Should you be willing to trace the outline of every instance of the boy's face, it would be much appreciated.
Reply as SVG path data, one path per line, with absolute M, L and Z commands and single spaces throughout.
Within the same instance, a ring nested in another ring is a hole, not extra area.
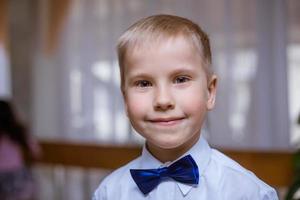
M 178 37 L 164 41 L 159 44 L 152 44 L 150 48 L 141 48 L 134 51 L 126 60 L 124 72 L 124 95 L 126 110 L 129 118 L 136 131 L 146 139 L 149 150 L 153 149 L 170 150 L 175 149 L 188 150 L 197 140 L 200 134 L 200 130 L 207 112 L 214 107 L 214 103 L 216 90 L 216 78 L 214 75 L 208 85 L 207 77 L 203 68 L 201 58 L 186 40 L 182 37 Z

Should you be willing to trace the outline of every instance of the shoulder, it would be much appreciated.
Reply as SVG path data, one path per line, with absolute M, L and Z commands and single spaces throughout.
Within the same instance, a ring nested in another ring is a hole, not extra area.
M 250 171 L 246 169 L 236 162 L 222 153 L 218 151 L 213 149 L 210 164 L 210 169 L 208 169 L 208 174 L 211 174 L 213 176 L 217 176 L 216 178 L 217 182 L 213 183 L 217 185 L 219 192 L 223 194 L 229 198 L 224 199 L 229 199 L 236 196 L 236 198 L 249 199 L 277 200 L 278 198 L 275 190 L 271 187 L 255 176 L 255 174 Z
M 129 187 L 134 184 L 133 180 L 131 177 L 130 173 L 130 169 L 138 167 L 140 159 L 140 157 L 138 157 L 125 165 L 117 169 L 104 178 L 101 182 L 99 186 L 96 190 L 93 197 L 93 200 L 97 200 L 112 199 L 112 198 L 109 197 L 112 195 L 116 196 L 121 194 L 120 188 L 125 189 L 124 186 L 128 186 Z M 119 198 L 115 198 L 113 199 L 118 199 Z M 132 182 L 132 184 L 129 183 Z

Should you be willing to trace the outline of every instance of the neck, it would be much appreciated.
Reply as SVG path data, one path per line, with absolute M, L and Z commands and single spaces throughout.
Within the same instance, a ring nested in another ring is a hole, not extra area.
M 196 134 L 193 138 L 191 138 L 189 142 L 186 144 L 175 148 L 167 149 L 159 147 L 147 141 L 146 143 L 146 147 L 151 154 L 158 160 L 163 163 L 170 161 L 173 161 L 179 158 L 180 157 L 192 148 L 193 145 L 199 140 L 200 134 Z

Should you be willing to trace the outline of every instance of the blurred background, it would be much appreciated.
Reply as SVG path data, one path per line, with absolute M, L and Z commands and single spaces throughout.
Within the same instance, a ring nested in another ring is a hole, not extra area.
M 277 189 L 282 199 L 294 178 L 292 163 L 292 156 L 300 146 L 300 70 L 300 1 L 294 0 L 157 0 L 149 1 L 131 0 L 0 0 L 0 98 L 11 99 L 22 119 L 28 126 L 31 134 L 37 138 L 44 154 L 38 162 L 32 165 L 36 185 L 37 199 L 79 199 L 89 199 L 102 178 L 114 168 L 137 156 L 143 141 L 130 126 L 123 109 L 123 102 L 119 87 L 119 73 L 115 47 L 117 39 L 127 27 L 140 18 L 159 13 L 179 15 L 197 22 L 210 36 L 212 49 L 214 70 L 219 77 L 216 109 L 209 114 L 203 132 L 211 145 L 225 152 L 248 168 L 254 171 L 258 176 Z

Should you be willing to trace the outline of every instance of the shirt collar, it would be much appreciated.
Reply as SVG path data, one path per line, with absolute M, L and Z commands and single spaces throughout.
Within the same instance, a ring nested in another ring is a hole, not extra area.
M 190 154 L 193 158 L 198 166 L 199 172 L 199 185 L 201 184 L 200 180 L 209 162 L 211 155 L 211 149 L 207 142 L 206 141 L 203 136 L 200 136 L 200 137 L 196 144 L 188 151 L 179 158 L 177 160 L 185 156 Z M 166 166 L 168 166 L 174 162 L 169 162 L 163 163 L 158 160 L 147 150 L 146 145 L 144 145 L 141 157 L 140 167 L 141 169 L 158 168 Z M 184 197 L 185 196 L 186 196 L 192 188 L 193 187 L 197 187 L 199 186 L 190 185 L 178 182 L 176 182 L 181 191 Z

